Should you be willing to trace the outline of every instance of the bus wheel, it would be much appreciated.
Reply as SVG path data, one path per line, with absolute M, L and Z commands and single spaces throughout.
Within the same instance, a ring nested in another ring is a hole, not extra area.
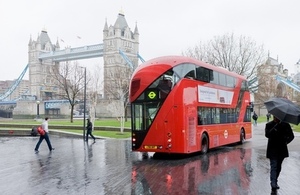
M 202 154 L 206 154 L 207 153 L 209 148 L 208 143 L 208 138 L 206 134 L 205 133 L 202 135 L 201 142 L 201 152 Z
M 245 141 L 245 133 L 244 129 L 241 129 L 240 134 L 240 142 L 238 143 L 243 144 Z

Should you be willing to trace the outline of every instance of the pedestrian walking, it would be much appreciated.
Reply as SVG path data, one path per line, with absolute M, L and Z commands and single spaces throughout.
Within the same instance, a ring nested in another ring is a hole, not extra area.
M 272 192 L 276 192 L 280 187 L 278 185 L 278 178 L 280 174 L 284 158 L 288 157 L 289 155 L 287 144 L 289 144 L 294 138 L 294 134 L 289 123 L 288 123 L 281 121 L 273 115 L 273 120 L 267 123 L 265 127 L 265 135 L 268 139 L 267 149 L 266 153 L 266 157 L 269 158 L 270 162 L 270 176 L 271 186 Z
M 87 119 L 87 127 L 86 125 L 87 132 L 86 137 L 86 141 L 88 141 L 89 136 L 88 138 L 89 134 L 93 139 L 95 143 L 95 138 L 92 133 L 93 127 L 93 125 L 91 121 L 89 120 L 91 119 Z
M 257 126 L 257 122 L 258 116 L 255 112 L 254 110 L 252 118 L 254 121 L 254 126 Z
M 40 145 L 44 139 L 46 140 L 48 147 L 50 151 L 54 150 L 54 149 L 51 144 L 51 143 L 48 133 L 49 135 L 48 122 L 49 118 L 47 117 L 46 117 L 43 122 L 41 126 L 43 127 L 41 128 L 45 131 L 44 135 L 40 134 L 40 137 L 38 143 L 37 143 L 35 148 L 35 152 L 39 152 L 39 150 L 38 150 L 40 146 Z

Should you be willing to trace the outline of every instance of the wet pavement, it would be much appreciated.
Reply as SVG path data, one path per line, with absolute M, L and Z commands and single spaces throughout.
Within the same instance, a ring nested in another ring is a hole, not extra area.
M 264 124 L 259 124 L 253 130 L 253 138 L 242 145 L 232 145 L 212 150 L 206 155 L 196 155 L 184 158 L 179 157 L 166 159 L 154 159 L 150 153 L 150 159 L 143 159 L 141 154 L 131 152 L 131 140 L 97 139 L 96 144 L 91 141 L 87 143 L 82 140 L 84 139 L 50 135 L 51 142 L 55 150 L 50 153 L 44 140 L 40 147 L 40 152 L 36 154 L 34 149 L 39 137 L 0 137 L 0 195 L 20 195 L 85 194 L 89 195 L 98 194 L 127 195 L 131 194 L 144 195 L 165 195 L 197 194 L 204 195 L 262 195 L 271 193 L 269 181 L 269 161 L 265 157 L 265 150 L 267 141 L 264 135 Z M 300 151 L 300 133 L 295 133 L 295 140 L 289 145 L 290 157 L 284 160 L 279 182 L 280 188 L 277 194 L 284 195 L 300 195 Z

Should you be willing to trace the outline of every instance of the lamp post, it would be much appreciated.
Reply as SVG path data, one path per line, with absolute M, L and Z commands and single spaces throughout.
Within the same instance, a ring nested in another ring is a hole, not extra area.
M 36 119 L 39 119 L 39 107 L 40 101 L 38 100 L 36 101 L 37 107 L 37 114 Z
M 86 125 L 86 67 L 84 67 L 84 107 L 83 111 L 84 110 L 83 125 L 83 139 L 87 141 L 88 139 L 88 135 L 87 137 L 85 133 Z M 86 140 L 85 138 L 86 136 Z

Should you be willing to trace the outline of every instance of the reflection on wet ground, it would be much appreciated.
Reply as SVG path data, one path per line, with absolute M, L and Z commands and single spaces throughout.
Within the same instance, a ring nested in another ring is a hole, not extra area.
M 132 185 L 133 189 L 133 194 L 160 194 L 164 192 L 163 194 L 242 194 L 246 194 L 249 190 L 249 177 L 252 175 L 253 169 L 251 165 L 251 158 L 252 150 L 240 148 L 236 149 L 223 148 L 212 151 L 205 155 L 199 155 L 188 158 L 176 160 L 151 160 L 147 162 L 142 161 L 133 163 Z
M 254 131 L 253 138 L 242 146 L 234 145 L 211 150 L 207 155 L 195 155 L 183 158 L 179 156 L 174 156 L 167 158 L 154 158 L 152 153 L 148 159 L 143 159 L 142 153 L 132 153 L 130 140 L 98 140 L 94 143 L 86 143 L 82 139 L 51 136 L 51 141 L 56 150 L 49 153 L 46 143 L 42 143 L 39 154 L 34 154 L 34 147 L 39 138 L 32 137 L 0 137 L 0 195 L 39 194 L 120 194 L 155 195 L 172 194 L 237 195 L 259 195 L 270 194 L 269 173 L 269 161 L 265 157 L 265 147 L 266 141 L 259 125 Z M 282 172 L 279 179 L 280 189 L 277 194 L 286 195 L 298 195 L 300 191 L 300 168 L 300 155 L 299 150 L 300 136 L 296 136 L 291 146 L 290 157 L 284 161 Z

